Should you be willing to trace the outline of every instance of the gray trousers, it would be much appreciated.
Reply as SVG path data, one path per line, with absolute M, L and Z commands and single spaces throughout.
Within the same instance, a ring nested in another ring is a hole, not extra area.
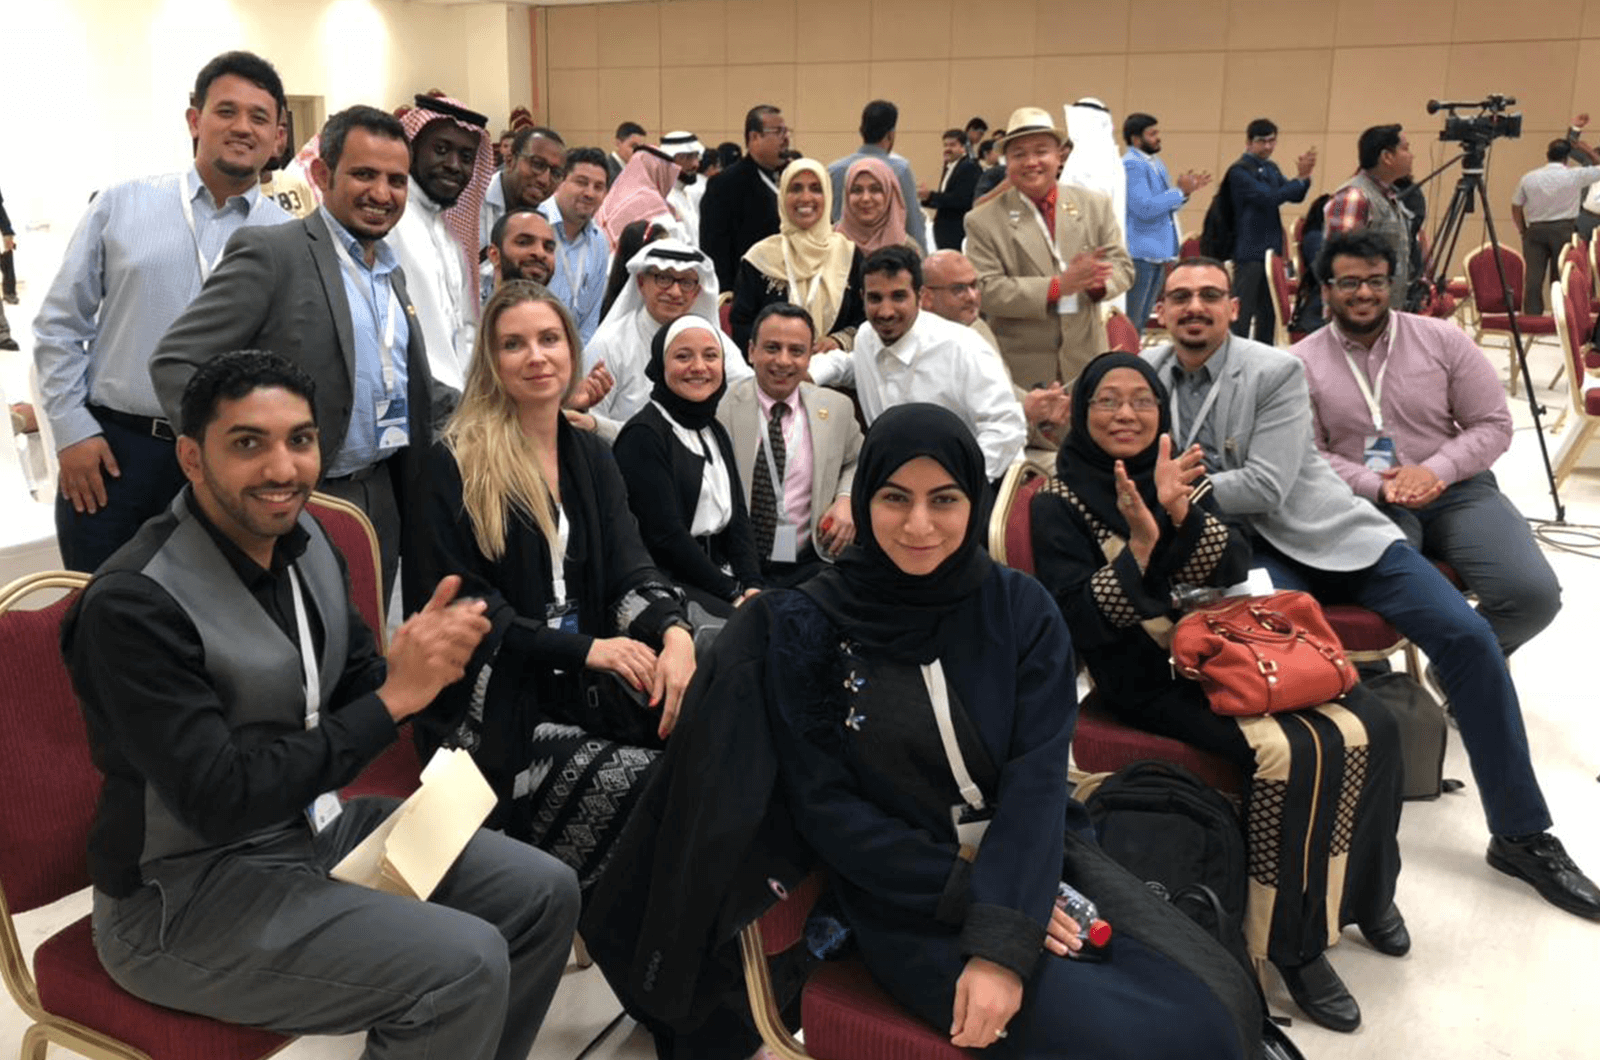
M 364 512 L 373 525 L 378 540 L 381 564 L 383 606 L 387 609 L 391 601 L 398 569 L 401 533 L 401 518 L 388 459 L 349 476 L 325 479 L 318 485 L 320 490 L 353 504 Z
M 1494 473 L 1487 471 L 1451 485 L 1434 502 L 1418 510 L 1383 503 L 1380 507 L 1406 534 L 1412 545 L 1427 557 L 1448 563 L 1479 598 L 1478 612 L 1489 624 L 1506 656 L 1543 630 L 1561 609 L 1561 586 L 1531 535 L 1525 518 L 1498 489 Z
M 123 900 L 94 893 L 93 925 L 97 951 L 110 976 L 132 993 L 154 1003 L 227 1021 L 291 1033 L 338 1034 L 367 1031 L 367 1060 L 526 1060 L 564 969 L 579 912 L 579 892 L 573 871 L 537 849 L 495 833 L 480 830 L 427 903 L 331 880 L 326 872 L 399 803 L 389 799 L 367 798 L 347 802 L 343 815 L 314 838 L 306 825 L 294 826 L 217 851 L 147 865 L 148 885 Z

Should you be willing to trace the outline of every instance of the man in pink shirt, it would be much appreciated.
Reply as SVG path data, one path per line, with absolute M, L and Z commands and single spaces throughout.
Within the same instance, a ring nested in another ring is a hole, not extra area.
M 1316 445 L 1350 487 L 1382 509 L 1427 557 L 1450 564 L 1479 599 L 1479 609 L 1507 655 L 1546 627 L 1560 608 L 1560 584 L 1530 535 L 1525 519 L 1499 490 L 1491 466 L 1510 446 L 1513 427 L 1504 392 L 1490 362 L 1460 328 L 1446 321 L 1391 310 L 1388 295 L 1394 272 L 1394 252 L 1388 242 L 1369 230 L 1329 235 L 1317 267 L 1333 323 L 1292 347 L 1304 363 L 1311 396 Z

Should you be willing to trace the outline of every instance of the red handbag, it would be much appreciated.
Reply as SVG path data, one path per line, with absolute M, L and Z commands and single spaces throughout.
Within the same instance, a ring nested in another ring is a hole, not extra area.
M 1177 672 L 1202 683 L 1213 711 L 1224 716 L 1252 716 L 1297 710 L 1336 700 L 1354 686 L 1357 676 L 1316 600 L 1305 592 L 1287 591 L 1259 597 L 1229 598 L 1188 613 L 1175 625 L 1171 645 L 1171 660 Z

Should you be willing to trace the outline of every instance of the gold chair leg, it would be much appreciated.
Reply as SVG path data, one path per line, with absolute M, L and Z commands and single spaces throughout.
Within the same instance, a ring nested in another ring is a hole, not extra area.
M 592 966 L 594 962 L 587 949 L 581 935 L 575 934 L 573 940 L 573 956 L 574 964 L 580 969 L 586 969 Z

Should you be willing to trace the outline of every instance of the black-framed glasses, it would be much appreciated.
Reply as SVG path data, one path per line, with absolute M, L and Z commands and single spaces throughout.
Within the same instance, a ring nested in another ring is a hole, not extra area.
M 1198 296 L 1201 302 L 1208 305 L 1220 304 L 1229 296 L 1227 290 L 1215 287 L 1210 286 L 1193 290 L 1184 288 L 1170 289 L 1163 294 L 1162 298 L 1169 305 L 1178 306 L 1187 304 L 1193 299 Z
M 524 154 L 518 157 L 527 165 L 534 175 L 539 176 L 550 174 L 560 181 L 566 173 L 564 165 L 549 163 L 541 157 L 530 154 Z
M 1364 285 L 1376 294 L 1382 294 L 1387 292 L 1391 286 L 1392 277 L 1385 275 L 1362 277 L 1339 277 L 1330 282 L 1334 288 L 1342 293 L 1348 294 L 1355 293 Z
M 651 278 L 656 290 L 664 292 L 676 285 L 686 294 L 691 294 L 698 290 L 701 284 L 699 276 L 695 274 L 680 276 L 665 272 L 652 271 L 646 274 Z

